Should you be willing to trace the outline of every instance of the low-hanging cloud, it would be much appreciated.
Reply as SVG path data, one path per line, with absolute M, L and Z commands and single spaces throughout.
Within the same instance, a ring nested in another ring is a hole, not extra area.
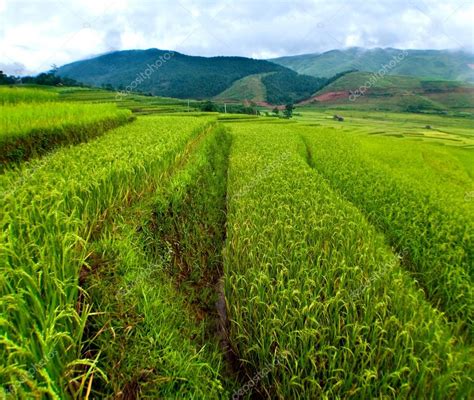
M 94 55 L 117 50 L 136 48 L 157 48 L 177 51 L 193 55 L 235 55 L 264 58 L 307 53 L 316 53 L 338 48 L 353 47 L 379 47 L 451 49 L 460 48 L 473 52 L 473 32 L 471 17 L 474 13 L 474 1 L 447 0 L 443 2 L 432 0 L 395 1 L 355 0 L 324 1 L 320 0 L 262 0 L 258 1 L 162 0 L 158 1 L 138 0 L 63 0 L 59 1 L 39 0 L 0 0 L 0 13 L 2 24 L 0 32 L 1 63 L 5 66 L 22 65 L 23 71 L 39 72 L 49 69 L 52 64 L 59 65 Z

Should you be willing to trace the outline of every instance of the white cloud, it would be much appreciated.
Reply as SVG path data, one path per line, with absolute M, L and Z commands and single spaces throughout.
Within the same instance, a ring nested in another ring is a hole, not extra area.
M 62 64 L 105 52 L 124 49 L 153 47 L 175 50 L 194 55 L 237 55 L 263 58 L 284 55 L 321 52 L 346 46 L 416 48 L 462 48 L 473 51 L 473 30 L 471 21 L 474 14 L 474 1 L 450 0 L 440 2 L 436 0 L 379 0 L 337 0 L 329 2 L 324 0 L 239 0 L 157 0 L 0 0 L 0 64 L 5 67 L 23 65 L 25 70 L 37 72 L 48 69 L 51 64 Z

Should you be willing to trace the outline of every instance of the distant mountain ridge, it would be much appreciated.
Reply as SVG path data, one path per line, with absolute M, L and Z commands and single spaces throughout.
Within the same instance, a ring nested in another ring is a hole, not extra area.
M 266 100 L 282 102 L 298 101 L 310 95 L 323 86 L 323 80 L 308 76 L 302 76 L 290 69 L 268 61 L 241 57 L 205 57 L 184 55 L 178 52 L 155 49 L 146 50 L 129 50 L 110 53 L 65 65 L 59 68 L 56 73 L 59 76 L 72 78 L 80 82 L 96 86 L 108 85 L 118 90 L 124 95 L 133 91 L 139 91 L 166 97 L 203 99 L 212 98 L 232 87 L 235 82 L 252 75 L 272 75 L 262 80 Z
M 298 102 L 310 98 L 345 72 L 353 70 L 374 74 L 383 70 L 385 76 L 411 76 L 428 80 L 455 80 L 474 82 L 474 55 L 460 51 L 424 50 L 374 49 L 349 48 L 344 50 L 333 50 L 323 53 L 284 57 L 271 60 L 260 60 L 242 57 L 211 57 L 191 56 L 168 50 L 151 49 L 145 50 L 128 50 L 109 53 L 65 65 L 59 68 L 56 73 L 62 77 L 68 77 L 93 86 L 107 86 L 119 91 L 119 96 L 132 92 L 148 93 L 159 96 L 178 98 L 207 99 L 235 102 L 247 100 L 263 104 L 284 104 L 290 102 Z M 351 73 L 342 80 L 344 86 L 356 87 L 361 75 Z M 376 79 L 381 83 L 382 75 Z
M 382 48 L 366 49 L 355 47 L 341 50 L 333 50 L 318 54 L 307 54 L 270 59 L 269 61 L 276 63 L 291 69 L 301 74 L 328 78 L 340 72 L 352 69 L 368 72 L 377 72 L 385 65 L 387 65 L 395 58 L 406 52 L 405 56 L 391 68 L 387 69 L 387 75 L 402 75 L 422 77 L 433 79 L 456 80 L 474 82 L 474 54 L 462 51 L 440 50 L 406 50 L 390 48 Z
M 437 113 L 454 112 L 464 116 L 474 114 L 474 84 L 459 81 L 431 80 L 417 77 L 388 75 L 374 79 L 374 73 L 357 71 L 345 74 L 322 88 L 310 98 L 300 103 L 300 105 L 311 104 L 318 107 L 348 108 L 352 109 L 357 108 L 366 110 Z

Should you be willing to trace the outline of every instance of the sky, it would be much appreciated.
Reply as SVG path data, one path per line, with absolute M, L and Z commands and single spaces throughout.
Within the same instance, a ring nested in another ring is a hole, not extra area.
M 234 55 L 258 58 L 271 58 L 280 56 L 322 52 L 356 46 L 369 48 L 378 47 L 390 47 L 408 49 L 461 49 L 474 53 L 474 1 L 452 0 L 268 0 L 153 0 L 0 0 L 0 69 L 9 74 L 19 75 L 32 74 L 49 70 L 53 64 L 59 66 L 74 61 L 117 50 L 156 48 L 201 56 Z

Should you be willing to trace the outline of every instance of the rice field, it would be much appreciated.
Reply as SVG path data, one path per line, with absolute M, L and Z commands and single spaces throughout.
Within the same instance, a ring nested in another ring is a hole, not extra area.
M 79 143 L 100 135 L 110 129 L 126 123 L 131 117 L 131 112 L 127 110 L 120 110 L 113 104 L 102 104 L 96 105 L 71 103 L 52 101 L 58 97 L 57 93 L 38 89 L 1 89 L 0 98 L 15 99 L 0 106 L 0 123 L 2 127 L 0 134 L 0 169 L 34 157 L 43 155 L 55 148 L 64 145 Z
M 0 279 L 2 327 L 0 354 L 6 364 L 2 366 L 1 383 L 16 398 L 42 397 L 63 398 L 68 388 L 74 392 L 82 389 L 81 383 L 76 387 L 76 377 L 71 376 L 78 366 L 93 364 L 93 360 L 82 360 L 80 350 L 81 339 L 89 310 L 87 304 L 78 303 L 81 290 L 78 284 L 81 269 L 88 266 L 87 242 L 99 228 L 106 215 L 145 191 L 179 155 L 187 141 L 202 130 L 210 120 L 200 118 L 178 119 L 171 117 L 149 117 L 114 131 L 92 142 L 63 149 L 41 159 L 35 160 L 17 170 L 7 172 L 0 176 L 2 218 L 1 269 Z M 28 370 L 37 365 L 34 375 Z
M 376 151 L 360 145 L 358 140 L 338 132 L 326 129 L 305 132 L 304 136 L 308 143 L 313 165 L 343 197 L 359 207 L 374 225 L 384 232 L 387 241 L 400 252 L 405 251 L 403 263 L 426 292 L 426 297 L 452 321 L 457 325 L 456 330 L 464 330 L 468 339 L 472 341 L 474 310 L 474 294 L 472 285 L 474 252 L 474 207 L 463 198 L 474 187 L 461 163 L 439 149 L 414 144 L 408 149 L 399 149 L 398 156 L 404 151 L 405 163 L 396 162 L 397 141 L 393 144 L 385 142 L 384 151 L 380 142 L 371 139 L 371 143 L 380 144 Z M 412 164 L 421 159 L 426 168 Z M 387 165 L 394 156 L 397 167 Z M 418 173 L 409 173 L 410 168 L 417 169 Z M 435 162 L 433 169 L 430 162 Z
M 50 90 L 42 90 L 33 88 L 13 87 L 0 87 L 0 105 L 5 105 L 23 103 L 40 103 L 52 101 L 57 101 L 59 97 L 57 92 Z
M 268 366 L 272 372 L 263 379 L 266 396 L 276 398 L 411 398 L 452 398 L 463 397 L 472 390 L 472 349 L 456 337 L 443 315 L 427 301 L 423 292 L 400 264 L 404 249 L 390 249 L 384 239 L 357 208 L 332 189 L 329 182 L 310 167 L 304 142 L 296 129 L 288 126 L 248 124 L 234 127 L 235 135 L 233 151 L 230 159 L 228 228 L 225 255 L 226 296 L 234 323 L 231 328 L 231 335 L 245 364 L 256 372 Z M 248 187 L 253 178 L 258 184 Z
M 440 138 L 433 140 L 379 134 L 384 117 L 375 114 L 350 117 L 341 125 L 324 114 L 304 113 L 289 121 L 272 118 L 183 112 L 166 115 L 153 115 L 138 115 L 133 121 L 82 142 L 64 146 L 5 170 L 0 176 L 1 237 L 0 256 L 0 398 L 13 399 L 118 398 L 251 399 L 415 398 L 466 399 L 474 397 L 472 329 L 472 301 L 474 176 L 470 132 L 462 120 L 445 118 L 437 122 L 466 143 Z M 77 97 L 74 103 L 65 100 L 3 104 L 13 135 L 28 137 L 34 124 L 45 127 L 94 123 L 104 117 L 129 119 L 129 112 L 98 100 L 104 94 L 66 88 L 54 91 Z M 395 114 L 384 130 L 404 129 Z M 426 124 L 418 115 L 405 124 Z

